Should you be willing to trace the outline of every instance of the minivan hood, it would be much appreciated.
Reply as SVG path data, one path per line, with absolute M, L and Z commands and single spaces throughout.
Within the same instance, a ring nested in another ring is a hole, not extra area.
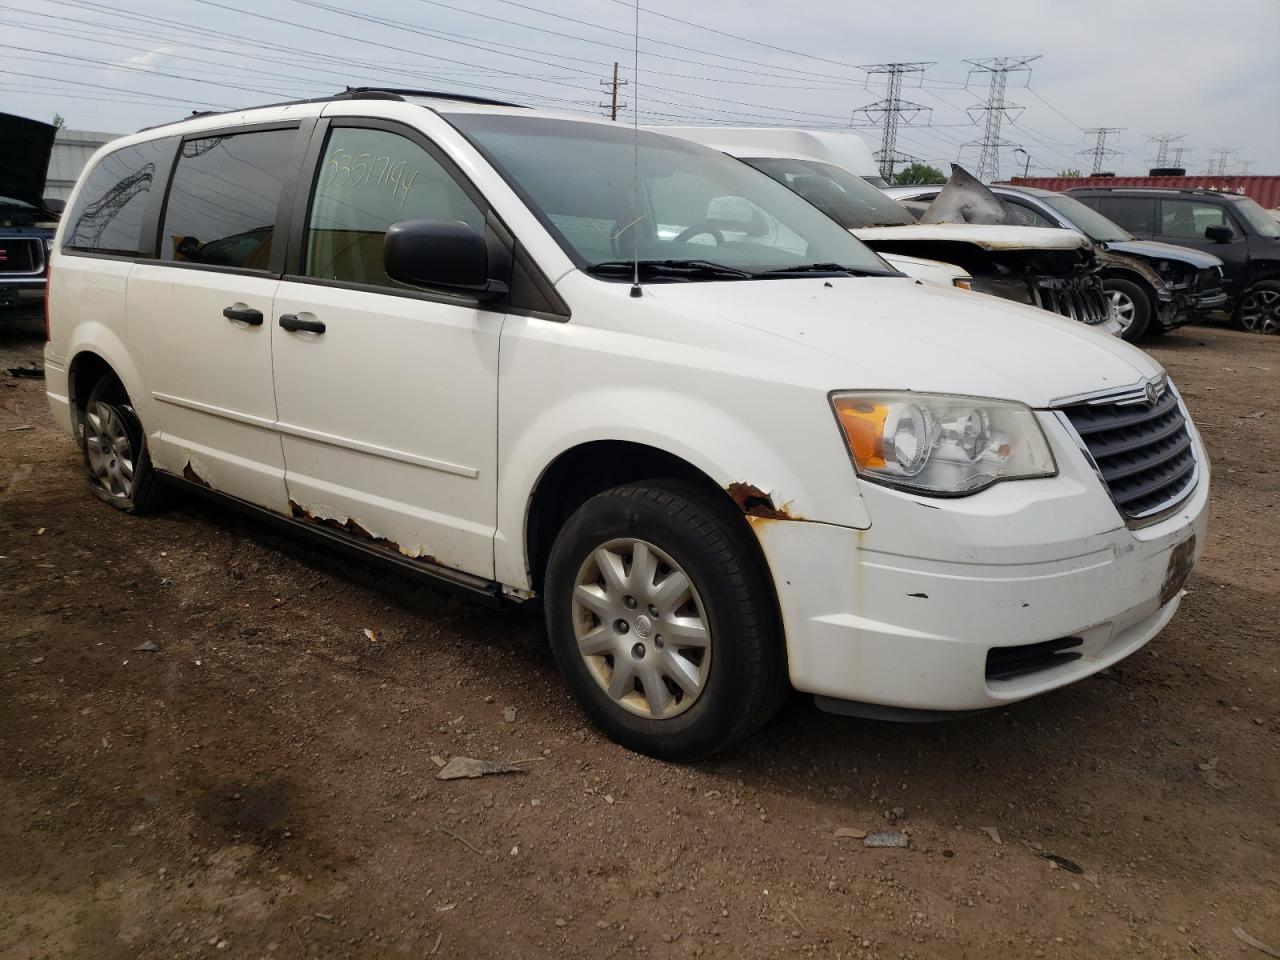
M 1160 374 L 1161 368 L 1148 355 L 1116 338 L 1055 314 L 997 298 L 897 277 L 860 277 L 693 283 L 649 284 L 643 289 L 651 307 L 684 317 L 689 325 L 712 318 L 779 337 L 840 361 L 842 382 L 826 384 L 826 389 L 900 389 L 1016 400 L 1041 409 L 1069 396 L 1132 385 Z M 618 283 L 622 297 L 628 288 Z
M 6 113 L 0 113 L 0 142 L 6 146 L 0 153 L 0 202 L 7 198 L 40 210 L 44 209 L 43 192 L 56 129 L 53 125 Z
M 1214 255 L 1190 248 L 1162 242 L 1133 239 L 1125 241 L 1107 241 L 1105 245 L 1107 249 L 1115 252 L 1143 258 L 1168 260 L 1184 263 L 1197 269 L 1203 269 L 1222 266 L 1222 260 Z

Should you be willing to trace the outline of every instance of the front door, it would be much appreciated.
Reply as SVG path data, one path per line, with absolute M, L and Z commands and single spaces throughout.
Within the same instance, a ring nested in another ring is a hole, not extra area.
M 136 265 L 128 285 L 131 342 L 136 345 L 142 379 L 151 389 L 155 422 L 151 439 L 153 460 L 159 469 L 279 512 L 288 512 L 282 446 L 277 433 L 269 319 L 279 279 L 270 267 L 276 242 L 276 222 L 299 132 L 297 126 L 187 138 L 181 143 L 160 229 L 159 259 Z
M 410 288 L 389 279 L 382 268 L 385 230 L 395 222 L 418 219 L 462 221 L 483 232 L 486 215 L 443 164 L 432 146 L 415 132 L 370 120 L 350 127 L 335 121 L 324 135 L 294 276 L 286 276 L 278 289 L 270 318 L 279 431 L 283 441 L 289 504 L 295 517 L 338 527 L 389 550 L 487 578 L 493 574 L 492 540 L 495 529 L 498 344 L 504 313 L 481 308 L 474 300 Z
M 1239 296 L 1246 278 L 1248 257 L 1248 243 L 1247 238 L 1228 210 L 1225 202 L 1208 198 L 1160 197 L 1158 201 L 1158 224 L 1160 231 L 1159 239 L 1165 242 L 1196 249 L 1218 257 L 1223 261 L 1223 287 L 1232 297 Z M 1232 231 L 1232 238 L 1225 242 L 1210 240 L 1204 235 L 1208 227 L 1224 227 Z

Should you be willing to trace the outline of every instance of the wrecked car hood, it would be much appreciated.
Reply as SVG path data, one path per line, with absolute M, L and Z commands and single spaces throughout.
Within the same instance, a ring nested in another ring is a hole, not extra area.
M 1155 241 L 1135 240 L 1125 241 L 1107 241 L 1105 245 L 1107 249 L 1116 253 L 1154 259 L 1163 259 L 1186 264 L 1197 269 L 1204 269 L 1222 266 L 1222 260 L 1214 255 L 1186 247 Z
M 1052 228 L 959 223 L 941 223 L 933 224 L 918 223 L 898 226 L 859 228 L 849 231 L 874 248 L 876 241 L 909 241 L 966 243 L 988 251 L 1009 250 L 1067 250 L 1090 249 L 1092 242 L 1074 231 Z
M 43 194 L 56 128 L 49 124 L 6 113 L 0 113 L 0 143 L 5 146 L 0 152 L 0 205 L 5 199 L 14 200 L 39 210 L 44 210 Z
M 667 324 L 644 319 L 645 334 L 785 367 L 785 376 L 828 389 L 871 387 L 1011 399 L 1042 408 L 1063 397 L 1134 384 L 1162 370 L 1149 356 L 1118 339 L 1052 313 L 996 298 L 898 277 L 855 277 L 726 282 L 648 284 L 643 289 L 648 308 L 666 314 Z M 625 313 L 641 301 L 628 297 L 627 285 L 613 284 L 623 305 L 615 321 L 630 329 Z M 575 270 L 560 285 L 569 299 L 577 282 L 599 283 Z

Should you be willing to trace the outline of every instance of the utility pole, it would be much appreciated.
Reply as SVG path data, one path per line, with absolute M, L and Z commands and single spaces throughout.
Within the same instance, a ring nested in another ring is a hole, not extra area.
M 896 140 L 899 123 L 911 126 L 920 116 L 931 117 L 931 108 L 901 99 L 902 78 L 905 74 L 922 73 L 934 62 L 897 62 L 883 64 L 861 65 L 860 69 L 869 75 L 884 74 L 888 76 L 885 98 L 852 111 L 851 124 L 858 114 L 863 114 L 869 124 L 878 125 L 871 115 L 881 114 L 883 125 L 881 147 L 876 153 L 881 177 L 891 183 L 896 162 L 913 162 L 916 158 L 896 152 Z
M 1214 154 L 1209 161 L 1206 175 L 1215 176 L 1225 176 L 1227 167 L 1229 160 L 1237 151 L 1233 149 L 1220 148 L 1210 152 Z
M 1168 156 L 1170 145 L 1185 138 L 1185 134 L 1162 133 L 1154 135 L 1148 135 L 1147 140 L 1153 142 L 1156 147 L 1153 165 L 1158 168 L 1167 166 Z M 1183 148 L 1174 147 L 1175 151 Z
M 1093 135 L 1095 139 L 1094 146 L 1078 152 L 1080 155 L 1092 156 L 1092 163 L 1091 174 L 1095 175 L 1103 171 L 1107 157 L 1119 155 L 1121 151 L 1106 147 L 1108 136 L 1117 135 L 1125 128 L 1091 128 L 1084 131 L 1085 135 Z
M 982 139 L 963 146 L 979 146 L 980 152 L 977 170 L 978 179 L 990 183 L 999 179 L 999 150 L 1003 147 L 1011 147 L 1017 145 L 1001 139 L 1000 130 L 1005 115 L 1014 111 L 1022 111 L 1022 107 L 1005 101 L 1005 92 L 1008 75 L 1014 72 L 1030 72 L 1029 64 L 1041 56 L 1035 55 L 1020 57 L 996 57 L 965 61 L 971 65 L 970 78 L 976 73 L 989 73 L 988 97 L 984 103 L 967 111 L 976 124 L 978 115 L 984 115 Z
M 618 96 L 620 87 L 626 85 L 628 81 L 619 79 L 619 62 L 613 63 L 612 79 L 600 80 L 600 85 L 610 87 L 611 91 L 610 102 L 597 105 L 608 112 L 611 120 L 616 122 L 619 109 L 625 109 L 626 103 L 619 103 Z
M 1014 153 L 1020 153 L 1025 157 L 1024 166 L 1024 171 L 1023 175 L 1024 179 L 1029 175 L 1029 167 L 1031 156 L 1023 147 L 1019 146 L 1014 148 Z

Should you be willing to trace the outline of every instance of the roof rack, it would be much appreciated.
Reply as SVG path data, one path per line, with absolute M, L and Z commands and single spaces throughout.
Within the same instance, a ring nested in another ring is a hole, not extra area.
M 207 111 L 193 110 L 187 117 L 141 128 L 136 132 L 143 132 L 192 119 L 241 113 L 249 110 L 349 100 L 373 100 L 402 101 L 408 96 L 495 106 L 523 107 L 519 104 L 464 94 L 425 90 L 362 86 L 364 87 L 348 87 L 338 93 L 325 96 L 260 104 L 219 111 Z
M 466 94 L 444 92 L 431 90 L 404 88 L 370 87 L 348 87 L 345 93 L 353 98 L 371 98 L 402 99 L 409 97 L 438 99 L 485 105 L 512 107 L 521 107 L 525 105 L 490 98 Z M 337 100 L 344 95 L 338 95 Z

